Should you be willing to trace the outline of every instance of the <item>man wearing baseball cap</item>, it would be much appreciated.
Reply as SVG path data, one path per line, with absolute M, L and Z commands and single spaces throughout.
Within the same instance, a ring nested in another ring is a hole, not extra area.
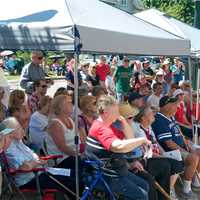
M 185 164 L 185 168 L 183 180 L 183 185 L 182 192 L 181 194 L 185 197 L 191 199 L 196 197 L 196 194 L 192 192 L 191 186 L 193 186 L 193 190 L 198 191 L 200 191 L 200 184 L 195 174 L 196 170 L 200 175 L 200 151 L 198 150 L 194 150 L 191 145 L 187 142 L 180 131 L 179 125 L 176 122 L 174 118 L 177 109 L 178 103 L 178 98 L 174 97 L 165 96 L 160 99 L 159 105 L 160 107 L 160 112 L 157 113 L 155 117 L 155 121 L 152 125 L 153 130 L 156 136 L 158 141 L 165 151 L 180 150 L 183 159 Z

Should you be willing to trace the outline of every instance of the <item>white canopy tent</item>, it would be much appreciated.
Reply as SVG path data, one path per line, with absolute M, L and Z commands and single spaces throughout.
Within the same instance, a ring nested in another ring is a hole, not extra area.
M 0 25 L 0 49 L 42 50 L 63 51 L 75 52 L 77 62 L 79 53 L 116 53 L 146 55 L 190 55 L 190 42 L 178 36 L 176 36 L 135 17 L 101 2 L 97 0 L 24 0 L 5 0 L 1 6 Z M 78 122 L 77 112 L 78 98 L 78 94 L 77 63 L 76 62 L 75 73 L 75 110 L 76 114 L 75 125 L 77 135 L 75 139 L 76 147 L 76 172 L 78 172 Z M 76 189 L 78 190 L 78 175 L 76 175 Z M 81 43 L 80 51 L 75 47 Z M 77 192 L 77 200 L 79 193 Z
M 190 40 L 191 44 L 191 52 L 196 52 L 200 51 L 200 39 L 199 41 L 200 34 L 200 30 L 187 24 L 175 19 L 175 18 L 169 16 L 164 13 L 159 11 L 155 9 L 149 9 L 135 14 L 135 16 L 147 22 L 171 33 L 180 37 Z
M 22 49 L 31 50 L 35 49 L 48 50 L 74 51 L 74 27 L 75 25 L 79 33 L 82 45 L 81 52 L 118 53 L 148 55 L 189 55 L 189 41 L 184 40 L 179 37 L 169 33 L 161 29 L 119 10 L 97 0 L 41 0 L 19 0 L 15 1 L 11 0 L 6 0 L 2 5 L 0 20 L 0 49 Z

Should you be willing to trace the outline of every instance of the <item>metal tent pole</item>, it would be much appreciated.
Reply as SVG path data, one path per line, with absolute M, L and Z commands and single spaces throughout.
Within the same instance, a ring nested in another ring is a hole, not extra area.
M 197 96 L 196 109 L 195 124 L 195 144 L 198 144 L 198 126 L 196 125 L 198 125 L 197 121 L 198 123 L 199 109 L 199 95 L 200 81 L 200 70 L 198 67 L 197 85 Z
M 75 110 L 74 108 L 75 114 L 75 136 L 74 140 L 76 147 L 75 164 L 76 183 L 76 200 L 77 200 L 81 199 L 79 197 L 79 141 L 78 124 L 78 86 L 79 88 L 78 79 L 78 67 L 81 44 L 80 41 L 80 36 L 78 31 L 75 25 L 74 27 L 74 41 L 75 51 L 74 56 L 75 60 L 74 77 L 74 102 Z
M 191 57 L 188 57 L 188 66 L 189 70 L 188 68 L 189 76 L 190 90 L 190 109 L 192 112 L 192 108 L 193 102 L 192 104 L 193 100 L 192 95 L 193 91 L 192 80 L 192 68 L 191 61 Z M 192 129 L 193 137 L 194 143 L 195 141 L 195 133 L 194 129 Z M 194 121 L 192 117 L 191 116 L 192 128 L 194 125 Z

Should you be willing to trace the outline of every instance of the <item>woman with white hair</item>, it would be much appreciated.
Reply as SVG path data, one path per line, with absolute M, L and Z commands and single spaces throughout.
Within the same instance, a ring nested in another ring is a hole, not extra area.
M 40 168 L 47 164 L 47 161 L 45 160 L 40 159 L 37 154 L 36 154 L 28 147 L 22 142 L 22 138 L 23 138 L 25 133 L 21 126 L 14 117 L 10 117 L 3 121 L 3 124 L 8 128 L 13 130 L 9 138 L 9 146 L 7 150 L 5 152 L 10 168 L 18 170 L 29 171 L 30 171 L 35 168 Z M 25 188 L 36 189 L 36 180 L 35 176 L 33 172 L 29 172 L 25 173 L 18 173 L 14 176 L 16 185 L 21 189 Z M 65 190 L 57 183 L 53 180 L 45 173 L 40 172 L 39 174 L 38 172 L 39 178 L 38 176 L 40 186 L 42 190 L 47 189 L 57 189 L 66 193 L 69 195 L 70 199 L 75 199 L 75 197 Z M 58 181 L 74 192 L 75 184 L 74 178 L 60 175 L 50 175 L 53 176 Z

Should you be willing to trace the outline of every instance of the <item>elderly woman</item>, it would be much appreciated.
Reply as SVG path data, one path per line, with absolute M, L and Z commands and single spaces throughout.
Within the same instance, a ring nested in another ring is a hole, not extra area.
M 6 127 L 3 123 L 0 123 L 0 154 L 4 151 L 9 147 L 10 143 L 9 140 L 10 142 L 9 138 L 10 133 L 12 133 L 13 129 L 10 129 Z M 2 164 L 0 161 L 0 195 L 1 197 L 2 181 L 2 173 L 1 164 Z
M 51 115 L 45 139 L 47 148 L 47 152 L 50 154 L 60 154 L 64 155 L 62 159 L 58 159 L 58 166 L 64 168 L 68 168 L 75 169 L 75 147 L 74 140 L 75 134 L 74 123 L 71 117 L 72 111 L 73 109 L 72 100 L 71 96 L 67 95 L 57 95 L 53 100 L 51 106 Z
M 43 96 L 45 97 L 41 97 L 40 102 L 39 100 L 38 107 L 39 109 L 33 113 L 30 119 L 29 126 L 29 138 L 31 143 L 35 145 L 38 151 L 42 148 L 48 124 L 48 118 L 50 111 L 51 103 L 52 99 L 48 96 Z
M 134 121 L 132 124 L 133 130 L 134 128 L 135 137 L 145 137 L 150 140 L 151 140 L 152 144 L 152 147 L 153 155 L 148 158 L 146 162 L 146 170 L 155 177 L 155 178 L 165 190 L 166 192 L 170 193 L 170 188 L 171 190 L 172 199 L 176 199 L 176 195 L 174 189 L 174 185 L 176 181 L 176 176 L 172 177 L 171 180 L 171 186 L 170 183 L 170 176 L 173 175 L 177 174 L 183 171 L 183 163 L 173 159 L 161 157 L 164 152 L 158 143 L 151 127 L 151 125 L 155 119 L 154 117 L 154 113 L 153 112 L 149 106 L 143 106 L 145 107 L 141 108 L 139 113 L 135 116 Z M 159 192 L 158 194 L 159 200 L 166 199 Z M 159 168 L 156 166 L 160 166 Z
M 123 195 L 125 200 L 136 200 L 134 199 L 147 200 L 148 198 L 148 184 L 142 179 L 136 176 L 128 171 L 126 159 L 123 157 L 125 153 L 132 151 L 135 148 L 139 146 L 148 142 L 145 138 L 133 138 L 132 130 L 124 118 L 120 116 L 119 112 L 118 103 L 113 97 L 109 96 L 101 96 L 97 102 L 97 110 L 99 117 L 93 123 L 88 134 L 86 142 L 86 156 L 90 159 L 103 159 L 105 163 L 105 168 L 111 169 L 113 174 L 114 173 L 117 178 L 113 178 L 107 177 L 110 186 L 112 191 L 119 193 L 119 192 Z M 123 133 L 111 126 L 117 119 L 121 121 L 122 125 L 122 129 Z
M 39 168 L 43 165 L 45 165 L 47 161 L 42 160 L 28 147 L 22 142 L 22 139 L 24 135 L 24 132 L 22 128 L 15 118 L 8 118 L 2 122 L 7 128 L 9 128 L 13 129 L 12 133 L 10 135 L 8 143 L 9 143 L 9 146 L 5 153 L 7 157 L 9 165 L 12 169 L 27 170 L 31 170 L 34 168 Z M 35 189 L 36 187 L 36 180 L 35 176 L 33 172 L 30 172 L 26 173 L 19 173 L 15 175 L 15 182 L 17 186 L 21 189 L 26 188 Z M 64 191 L 62 187 L 51 179 L 50 179 L 48 175 L 44 173 L 40 173 L 39 176 L 39 181 L 41 189 L 43 190 L 47 188 L 50 189 L 58 189 L 68 193 L 67 191 Z M 58 175 L 51 175 L 61 183 L 73 191 L 74 191 L 75 186 L 75 182 L 73 181 L 73 177 L 70 177 Z M 74 196 L 69 195 L 70 199 L 74 199 Z

